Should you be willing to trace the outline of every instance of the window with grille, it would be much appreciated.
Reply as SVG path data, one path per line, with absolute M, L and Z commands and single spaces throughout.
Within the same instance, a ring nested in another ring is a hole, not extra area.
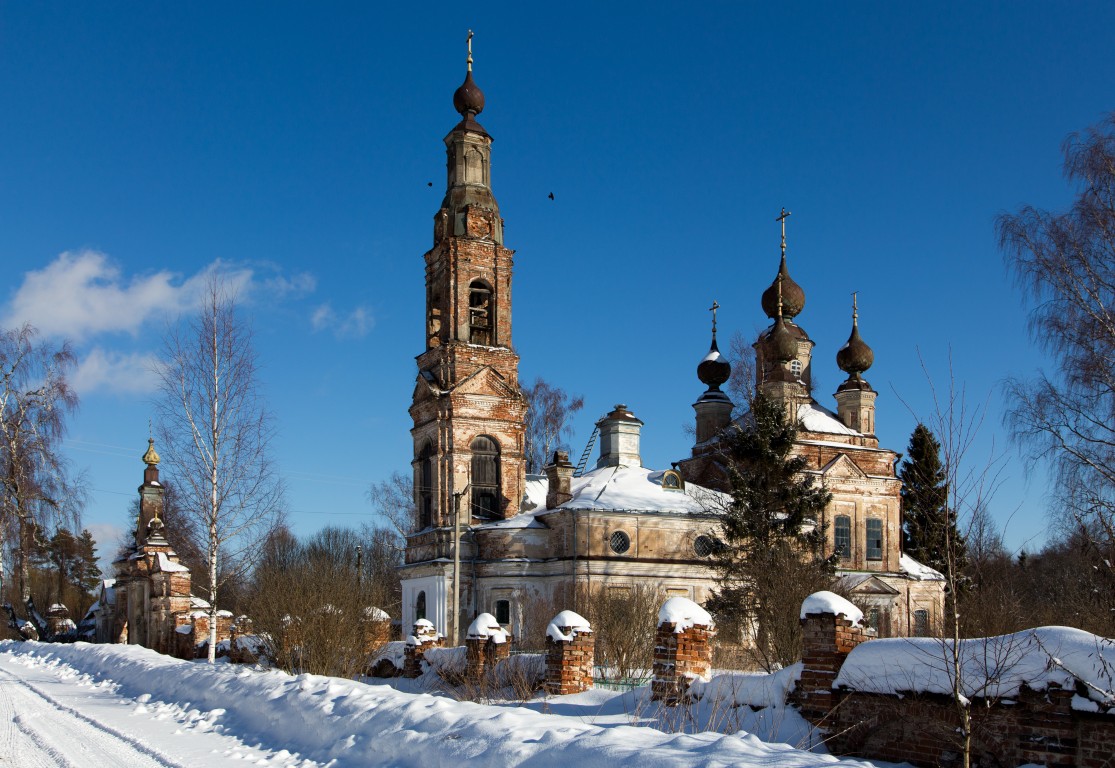
M 929 632 L 929 612 L 925 609 L 919 609 L 914 611 L 914 635 L 920 637 L 928 636 Z
M 792 374 L 796 377 L 800 377 L 802 373 L 803 369 L 803 363 L 799 360 L 795 359 L 790 362 L 790 370 Z
M 849 559 L 851 556 L 851 518 L 846 515 L 840 515 L 835 517 L 834 532 L 834 550 L 841 559 Z
M 471 515 L 483 518 L 497 517 L 500 509 L 500 451 L 498 443 L 488 436 L 479 436 L 472 441 L 470 448 L 472 453 L 471 468 Z
M 708 557 L 719 549 L 719 542 L 711 536 L 705 535 L 699 535 L 694 542 L 694 551 L 700 557 Z
M 866 522 L 866 556 L 868 560 L 881 560 L 883 556 L 883 520 L 876 518 L 869 518 Z
M 630 547 L 630 537 L 624 531 L 614 531 L 609 538 L 609 544 L 612 551 L 617 554 L 622 554 L 628 551 Z

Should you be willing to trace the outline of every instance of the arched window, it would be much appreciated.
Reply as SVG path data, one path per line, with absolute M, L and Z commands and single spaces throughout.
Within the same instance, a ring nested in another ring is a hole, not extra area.
M 497 517 L 500 509 L 500 451 L 498 443 L 488 436 L 479 436 L 472 441 L 470 448 L 472 453 L 471 468 L 471 515 L 483 518 Z
M 834 534 L 834 550 L 841 559 L 848 559 L 851 555 L 851 518 L 846 515 L 839 515 L 835 517 Z
M 415 605 L 415 621 L 427 618 L 426 617 L 426 596 L 424 591 L 422 591 L 417 594 Z
M 416 485 L 416 500 L 418 507 L 418 524 L 419 530 L 429 527 L 433 525 L 434 490 L 434 451 L 431 443 L 426 443 L 419 452 L 417 460 Z
M 481 280 L 474 280 L 469 287 L 469 343 L 484 345 L 492 345 L 495 313 L 494 299 L 491 288 Z
M 794 377 L 798 378 L 802 375 L 803 369 L 803 363 L 799 360 L 795 359 L 790 362 L 790 371 Z

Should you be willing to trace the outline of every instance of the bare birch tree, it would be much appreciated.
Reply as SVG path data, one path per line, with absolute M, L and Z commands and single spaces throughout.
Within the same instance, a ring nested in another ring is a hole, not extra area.
M 1115 484 L 1115 422 L 1110 418 L 1115 408 L 1115 114 L 1082 134 L 1070 134 L 1064 145 L 1064 173 L 1078 191 L 1070 210 L 1060 214 L 1025 206 L 1017 214 L 1000 216 L 996 225 L 1008 265 L 1031 302 L 1030 329 L 1035 342 L 1048 353 L 1054 366 L 1028 379 L 1011 379 L 1006 390 L 1013 405 L 1006 420 L 1017 440 L 1028 449 L 1033 462 L 1051 461 L 1058 484 L 1057 505 L 1075 520 L 1076 528 L 1089 534 L 1112 574 L 1115 569 Z
M 83 498 L 78 485 L 70 482 L 60 443 L 66 428 L 66 416 L 77 407 L 77 397 L 66 379 L 76 360 L 67 343 L 55 348 L 35 343 L 36 329 L 26 324 L 19 328 L 0 332 L 0 451 L 2 494 L 0 501 L 0 554 L 4 549 L 6 536 L 14 533 L 20 603 L 25 604 L 30 596 L 29 556 L 39 529 L 59 520 L 77 525 Z M 3 565 L 0 561 L 0 594 L 3 590 Z
M 541 378 L 536 378 L 532 386 L 522 387 L 528 406 L 525 422 L 525 454 L 528 465 L 528 472 L 539 472 L 552 456 L 554 451 L 562 447 L 562 437 L 572 437 L 573 431 L 569 421 L 572 416 L 583 408 L 584 402 L 581 396 L 570 397 L 562 388 L 551 385 Z
M 238 316 L 234 297 L 229 295 L 216 277 L 207 284 L 201 308 L 195 317 L 170 329 L 165 340 L 165 357 L 159 369 L 162 396 L 157 405 L 160 436 L 177 493 L 183 521 L 205 555 L 210 619 L 209 662 L 215 661 L 218 611 L 222 586 L 243 575 L 259 555 L 264 538 L 283 517 L 283 484 L 275 474 L 268 448 L 274 433 L 273 420 L 260 391 L 250 325 Z

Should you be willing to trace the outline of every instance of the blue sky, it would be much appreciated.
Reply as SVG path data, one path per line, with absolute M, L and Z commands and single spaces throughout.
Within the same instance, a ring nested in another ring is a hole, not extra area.
M 877 357 L 867 377 L 879 392 L 877 427 L 882 443 L 903 452 L 917 417 L 928 418 L 932 402 L 921 358 L 939 387 L 953 374 L 988 411 L 974 459 L 1006 450 L 1005 483 L 991 507 L 1013 547 L 1040 545 L 1048 519 L 1043 472 L 1026 470 L 1001 427 L 1003 377 L 1031 372 L 1043 363 L 1027 336 L 1025 311 L 994 240 L 993 217 L 1027 203 L 1057 209 L 1072 199 L 1061 173 L 1061 141 L 1115 109 L 1111 3 L 713 4 L 455 4 L 412 12 L 365 3 L 0 4 L 0 325 L 31 321 L 53 338 L 69 337 L 79 350 L 82 403 L 65 445 L 75 467 L 86 471 L 92 496 L 84 519 L 108 550 L 139 482 L 153 396 L 147 366 L 167 322 L 190 307 L 196 285 L 214 268 L 236 276 L 254 326 L 266 392 L 280 427 L 274 455 L 287 478 L 292 521 L 299 533 L 368 520 L 367 486 L 410 464 L 408 403 L 423 338 L 423 255 L 444 188 L 443 137 L 457 121 L 450 98 L 464 75 L 464 32 L 474 28 L 475 75 L 488 100 L 481 121 L 494 138 L 492 178 L 515 257 L 514 336 L 524 382 L 540 376 L 586 398 L 571 444 L 578 455 L 597 418 L 622 401 L 644 420 L 643 463 L 662 467 L 688 453 L 692 403 L 702 390 L 694 371 L 708 344 L 709 304 L 719 301 L 721 332 L 753 334 L 764 324 L 758 298 L 778 268 L 778 209 L 787 207 L 790 271 L 808 295 L 800 322 L 816 342 L 814 380 L 823 403 L 841 380 L 833 355 L 849 334 L 850 292 L 859 291 L 861 330 Z

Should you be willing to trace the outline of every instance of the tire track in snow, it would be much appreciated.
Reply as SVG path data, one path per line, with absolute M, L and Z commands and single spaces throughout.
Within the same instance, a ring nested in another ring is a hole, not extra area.
M 42 763 L 43 767 L 62 766 L 69 768 L 104 768 L 108 766 L 126 765 L 130 768 L 187 768 L 138 740 L 79 712 L 55 699 L 28 681 L 0 667 L 0 686 L 5 693 L 3 706 L 12 709 L 11 724 L 49 759 Z M 14 763 L 29 765 L 24 750 L 13 751 Z M 4 742 L 15 746 L 15 738 Z
M 52 768 L 57 765 L 57 759 L 43 748 L 30 736 L 16 725 L 20 716 L 15 705 L 15 698 L 19 695 L 17 689 L 22 685 L 17 681 L 5 680 L 0 682 L 0 765 L 18 765 L 22 768 Z

